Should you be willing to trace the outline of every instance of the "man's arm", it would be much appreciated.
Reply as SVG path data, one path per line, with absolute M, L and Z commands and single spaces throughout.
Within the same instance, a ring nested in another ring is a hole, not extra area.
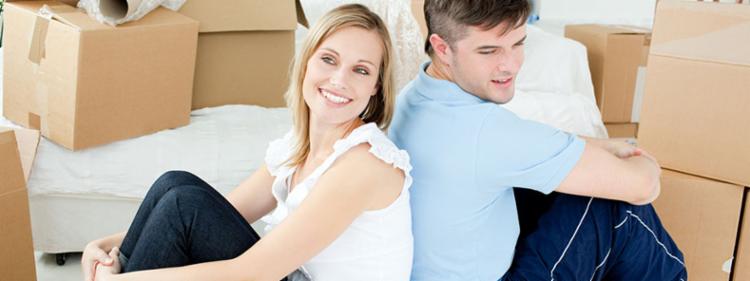
M 660 176 L 661 170 L 656 160 L 645 152 L 626 143 L 608 140 L 583 138 L 587 141 L 580 159 L 556 190 L 558 192 L 584 196 L 590 196 L 623 201 L 638 205 L 648 204 L 656 198 L 660 191 Z

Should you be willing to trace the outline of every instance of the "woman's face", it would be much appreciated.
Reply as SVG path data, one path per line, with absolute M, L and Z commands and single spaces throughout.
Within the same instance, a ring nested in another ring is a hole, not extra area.
M 377 33 L 357 27 L 347 27 L 339 30 L 325 39 L 307 62 L 307 70 L 302 87 L 303 98 L 310 109 L 311 121 L 333 124 L 341 124 L 354 120 L 364 111 L 371 97 L 376 94 L 379 88 L 378 79 L 383 53 L 382 42 Z

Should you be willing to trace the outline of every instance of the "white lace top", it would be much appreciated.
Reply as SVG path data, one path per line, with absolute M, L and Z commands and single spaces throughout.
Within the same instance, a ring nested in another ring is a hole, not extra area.
M 276 210 L 261 219 L 268 225 L 264 231 L 269 232 L 290 214 L 295 211 L 313 188 L 318 180 L 338 158 L 352 148 L 363 143 L 368 143 L 371 147 L 369 151 L 378 158 L 404 171 L 405 179 L 402 192 L 396 200 L 384 209 L 364 212 L 331 244 L 321 252 L 303 265 L 295 274 L 290 275 L 291 281 L 311 279 L 316 281 L 349 280 L 385 280 L 390 281 L 409 280 L 411 270 L 413 251 L 413 241 L 411 229 L 411 213 L 409 205 L 409 188 L 412 182 L 412 178 L 409 173 L 412 168 L 406 151 L 398 149 L 374 123 L 368 123 L 355 129 L 346 137 L 335 142 L 334 151 L 326 160 L 305 179 L 299 183 L 289 192 L 289 184 L 296 168 L 286 166 L 285 162 L 291 154 L 295 139 L 292 130 L 282 138 L 271 142 L 268 148 L 265 160 L 269 171 L 275 177 L 272 187 L 272 193 L 277 202 Z

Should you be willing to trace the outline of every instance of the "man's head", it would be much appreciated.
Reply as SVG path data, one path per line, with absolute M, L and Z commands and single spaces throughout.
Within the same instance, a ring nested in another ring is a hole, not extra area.
M 528 0 L 426 0 L 424 10 L 429 34 L 425 46 L 426 52 L 432 58 L 433 64 L 448 79 L 454 82 L 466 91 L 480 98 L 500 104 L 507 103 L 513 97 L 515 77 L 523 62 L 523 41 L 526 36 L 525 23 L 531 9 Z

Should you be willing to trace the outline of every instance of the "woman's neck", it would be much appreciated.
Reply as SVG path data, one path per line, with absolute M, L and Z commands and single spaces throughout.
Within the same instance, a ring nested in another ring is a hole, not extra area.
M 337 140 L 344 138 L 346 136 L 352 131 L 365 123 L 360 119 L 355 117 L 352 121 L 340 124 L 332 124 L 317 122 L 310 120 L 309 137 L 310 135 L 310 150 L 308 156 L 308 162 L 316 160 L 322 160 L 328 157 L 333 151 L 333 146 Z

